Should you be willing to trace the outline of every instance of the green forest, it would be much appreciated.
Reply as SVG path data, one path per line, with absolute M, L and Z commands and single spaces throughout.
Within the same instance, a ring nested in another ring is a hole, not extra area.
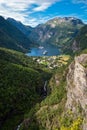
M 57 56 L 53 56 L 33 57 L 27 56 L 26 52 L 30 50 L 31 46 L 35 47 L 35 44 L 30 39 L 30 38 L 25 36 L 18 28 L 14 26 L 2 17 L 0 15 L 0 130 L 83 130 L 83 125 L 87 123 L 86 120 L 86 116 L 85 112 L 87 109 L 87 104 L 84 109 L 83 109 L 78 99 L 78 103 L 72 101 L 73 106 L 77 109 L 74 113 L 72 109 L 66 109 L 66 103 L 68 99 L 72 96 L 74 99 L 73 92 L 76 86 L 74 85 L 75 77 L 78 78 L 78 82 L 80 82 L 80 75 L 84 81 L 87 80 L 87 24 L 84 27 L 78 25 L 77 28 L 71 26 L 71 24 L 67 25 L 67 23 L 61 25 L 55 29 L 50 28 L 47 24 L 46 30 L 53 31 L 54 33 L 59 31 L 61 35 L 59 36 L 61 43 L 60 49 L 62 54 Z M 79 92 L 77 93 L 83 92 L 84 89 L 83 97 L 87 91 L 86 89 L 78 88 Z M 68 91 L 68 87 L 71 87 L 72 91 L 71 95 L 67 96 Z M 81 55 L 81 59 L 76 61 L 76 57 Z M 50 39 L 52 43 L 57 35 Z M 62 36 L 61 28 L 65 32 Z M 82 87 L 86 85 L 81 83 Z M 79 73 L 75 74 L 76 70 Z M 83 27 L 79 30 L 77 30 L 81 27 Z M 56 41 L 55 44 L 59 44 Z M 70 83 L 70 86 L 66 85 Z M 78 97 L 76 94 L 76 100 Z M 39 25 L 39 27 L 41 26 L 43 25 Z M 76 34 L 77 31 L 77 36 Z M 71 35 L 72 32 L 72 37 Z

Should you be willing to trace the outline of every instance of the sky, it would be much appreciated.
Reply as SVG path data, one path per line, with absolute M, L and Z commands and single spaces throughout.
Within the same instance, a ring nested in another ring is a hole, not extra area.
M 37 25 L 45 22 L 55 17 L 75 17 L 79 18 L 83 20 L 83 22 L 87 23 L 87 0 L 0 0 L 0 15 L 6 17 L 4 18 L 10 17 L 22 22 L 23 23 L 26 25 L 28 25 L 33 26 L 33 27 Z

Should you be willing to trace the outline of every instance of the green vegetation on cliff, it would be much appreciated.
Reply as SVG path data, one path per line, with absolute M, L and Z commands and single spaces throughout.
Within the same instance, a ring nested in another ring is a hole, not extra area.
M 64 44 L 67 45 L 63 48 L 63 52 L 66 53 L 71 54 L 69 55 L 74 54 L 80 54 L 83 50 L 87 49 L 87 25 L 86 25 L 82 27 L 76 36 L 73 40 L 73 41 L 67 44 L 68 43 Z M 85 50 L 84 54 L 86 52 Z
M 80 50 L 83 50 L 87 48 L 87 25 L 85 25 L 80 31 L 76 37 L 77 46 L 80 47 Z

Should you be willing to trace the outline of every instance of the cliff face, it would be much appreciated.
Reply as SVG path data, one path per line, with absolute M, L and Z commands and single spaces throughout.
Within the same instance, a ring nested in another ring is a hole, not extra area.
M 76 52 L 80 50 L 80 47 L 76 40 L 75 39 L 72 45 L 72 48 L 73 52 Z
M 83 54 L 75 58 L 74 62 L 69 66 L 69 71 L 67 75 L 67 97 L 66 108 L 72 110 L 73 113 L 77 114 L 77 116 L 81 115 L 83 118 L 83 124 L 82 129 L 85 130 L 87 129 L 87 68 L 84 67 L 85 64 L 87 64 L 87 54 Z

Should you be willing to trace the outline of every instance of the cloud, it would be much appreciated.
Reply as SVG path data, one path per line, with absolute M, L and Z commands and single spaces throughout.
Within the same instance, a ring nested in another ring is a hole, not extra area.
M 50 16 L 46 16 L 48 17 L 42 17 L 44 18 L 40 17 L 36 18 L 37 17 L 33 18 L 31 16 L 28 21 L 28 18 L 25 22 L 26 26 L 28 22 L 28 25 L 31 25 L 32 27 L 38 25 L 40 23 L 44 23 L 50 19 Z M 38 21 L 39 21 L 39 22 L 38 23 Z
M 1 15 L 7 18 L 7 17 L 11 17 L 17 19 L 15 20 L 20 20 L 21 22 L 29 24 L 28 23 L 28 17 L 31 21 L 33 24 L 33 21 L 35 26 L 35 18 L 31 17 L 33 18 L 30 19 L 30 14 L 32 15 L 34 13 L 43 11 L 47 9 L 55 3 L 61 1 L 59 0 L 0 0 L 0 15 Z M 41 18 L 40 21 L 42 21 Z
M 73 0 L 73 3 L 78 4 L 80 3 L 87 4 L 87 0 Z
M 81 9 L 86 9 L 87 8 L 86 4 L 85 6 L 82 6 Z
M 33 9 L 35 11 L 41 11 L 45 10 L 52 5 L 50 4 L 52 3 L 46 2 L 48 3 L 45 3 Z

